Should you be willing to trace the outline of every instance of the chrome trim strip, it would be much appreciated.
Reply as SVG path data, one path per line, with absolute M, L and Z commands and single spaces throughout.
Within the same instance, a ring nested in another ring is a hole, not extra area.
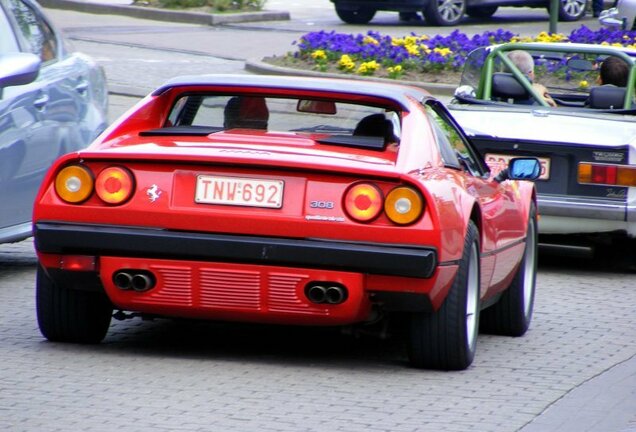
M 542 215 L 608 220 L 619 221 L 627 221 L 627 212 L 636 212 L 636 207 L 627 205 L 624 201 L 613 201 L 600 199 L 560 196 L 552 196 L 538 195 L 538 202 L 539 213 Z

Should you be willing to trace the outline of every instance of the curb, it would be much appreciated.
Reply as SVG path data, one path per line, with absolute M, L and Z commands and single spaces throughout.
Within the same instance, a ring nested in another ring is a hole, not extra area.
M 282 11 L 265 11 L 219 14 L 213 14 L 172 10 L 168 10 L 146 7 L 95 3 L 72 0 L 39 0 L 39 4 L 43 7 L 55 9 L 70 10 L 87 13 L 123 15 L 129 17 L 174 22 L 214 26 L 215 25 L 249 22 L 277 20 L 290 20 L 290 12 Z
M 247 60 L 245 64 L 245 70 L 258 74 L 271 75 L 290 75 L 316 77 L 343 78 L 370 81 L 375 81 L 419 87 L 429 91 L 432 95 L 441 96 L 452 96 L 457 86 L 450 84 L 428 83 L 424 82 L 400 80 L 385 78 L 351 75 L 336 74 L 309 70 L 295 69 L 282 67 L 269 64 L 260 60 Z

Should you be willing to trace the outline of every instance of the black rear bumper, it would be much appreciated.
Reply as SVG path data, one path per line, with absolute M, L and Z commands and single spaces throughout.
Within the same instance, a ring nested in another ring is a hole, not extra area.
M 431 277 L 437 265 L 437 254 L 435 248 L 409 246 L 354 243 L 309 239 L 297 239 L 171 231 L 148 228 L 40 222 L 34 225 L 35 247 L 40 253 L 138 257 L 186 260 L 212 261 L 327 269 L 370 274 L 422 278 Z

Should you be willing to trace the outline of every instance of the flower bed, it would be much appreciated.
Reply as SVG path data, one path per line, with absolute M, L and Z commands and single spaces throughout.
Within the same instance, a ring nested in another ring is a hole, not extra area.
M 281 57 L 265 58 L 266 62 L 281 66 L 319 71 L 417 81 L 457 84 L 468 53 L 481 46 L 511 42 L 568 42 L 624 46 L 636 49 L 636 31 L 628 32 L 608 29 L 592 30 L 583 25 L 568 35 L 541 33 L 534 37 L 521 37 L 505 30 L 489 31 L 479 35 L 469 36 L 456 30 L 447 36 L 432 36 L 411 34 L 402 38 L 396 38 L 373 31 L 356 35 L 322 31 L 305 34 L 295 44 L 298 50 Z

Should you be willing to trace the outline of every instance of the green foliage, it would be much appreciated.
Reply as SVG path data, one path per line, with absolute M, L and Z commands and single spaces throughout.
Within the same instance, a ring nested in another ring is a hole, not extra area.
M 267 0 L 135 0 L 134 4 L 153 6 L 161 8 L 174 9 L 203 8 L 208 8 L 214 11 L 237 11 L 262 10 Z

